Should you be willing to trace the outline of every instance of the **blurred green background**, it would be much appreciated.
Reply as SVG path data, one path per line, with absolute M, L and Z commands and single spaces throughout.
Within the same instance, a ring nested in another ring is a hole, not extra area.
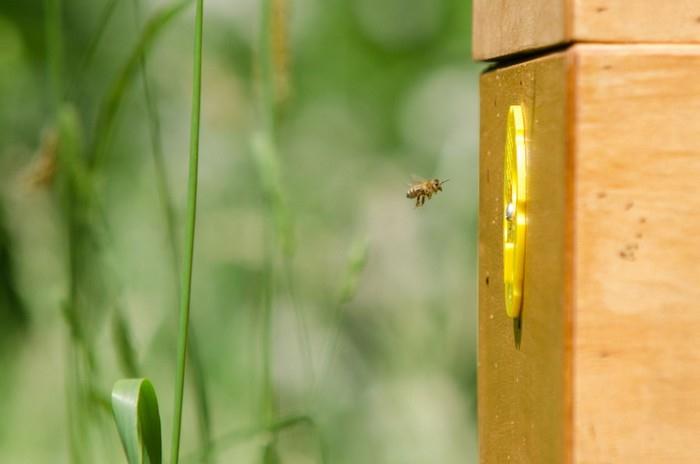
M 471 1 L 462 0 L 277 0 L 272 31 L 261 31 L 260 0 L 205 0 L 200 180 L 191 317 L 197 356 L 188 366 L 182 452 L 186 462 L 199 462 L 196 452 L 204 447 L 202 462 L 261 463 L 263 448 L 272 442 L 283 463 L 318 463 L 317 437 L 325 443 L 329 463 L 476 463 L 476 272 L 478 67 L 470 58 Z M 150 378 L 158 391 L 166 450 L 169 446 L 175 362 L 179 259 L 174 254 L 162 192 L 166 191 L 172 204 L 177 253 L 182 254 L 191 96 L 193 9 L 191 5 L 158 30 L 146 55 L 146 79 L 139 65 L 124 81 L 115 106 L 110 98 L 149 18 L 173 2 L 162 0 L 1 0 L 0 7 L 0 442 L 1 463 L 126 462 L 109 412 L 109 393 L 116 378 L 139 374 Z M 260 130 L 259 38 L 271 33 L 276 75 L 276 151 L 270 159 L 256 155 L 255 139 Z M 261 424 L 266 362 L 270 367 L 274 418 L 307 415 L 315 424 L 290 427 L 274 433 L 242 433 Z M 419 209 L 404 195 L 412 176 L 450 178 L 443 192 Z M 165 178 L 160 177 L 153 154 L 154 127 L 162 144 Z M 104 142 L 99 170 L 82 169 L 100 141 Z

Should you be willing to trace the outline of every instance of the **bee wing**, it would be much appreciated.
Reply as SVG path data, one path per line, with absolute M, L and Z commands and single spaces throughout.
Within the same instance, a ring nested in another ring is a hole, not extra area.
M 407 185 L 411 186 L 415 186 L 413 185 L 420 184 L 426 182 L 426 179 L 422 177 L 418 176 L 414 174 L 411 174 L 411 182 Z

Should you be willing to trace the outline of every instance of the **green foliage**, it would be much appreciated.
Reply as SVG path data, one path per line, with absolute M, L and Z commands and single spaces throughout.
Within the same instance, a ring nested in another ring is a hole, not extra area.
M 161 464 L 162 460 L 161 435 L 161 425 L 157 397 L 150 380 L 142 379 L 124 379 L 116 382 L 112 391 L 112 407 L 115 423 L 129 464 Z
M 127 322 L 122 311 L 115 311 L 112 323 L 113 338 L 118 359 L 123 372 L 127 377 L 134 377 L 138 376 L 139 372 L 137 361 L 137 356 L 132 341 L 132 336 Z
M 92 62 L 96 54 L 97 50 L 109 23 L 113 16 L 117 6 L 120 0 L 108 0 L 104 5 L 97 25 L 84 55 L 81 61 L 80 72 L 76 81 L 75 85 L 77 85 L 77 81 L 82 78 L 87 69 Z
M 57 115 L 58 125 L 58 149 L 57 158 L 59 181 L 63 196 L 75 196 L 75 198 L 65 199 L 64 207 L 68 208 L 75 207 L 76 209 L 93 203 L 93 186 L 90 174 L 85 164 L 83 131 L 77 109 L 69 103 L 64 103 Z M 66 203 L 74 203 L 72 205 Z
M 350 249 L 345 277 L 343 280 L 343 284 L 338 301 L 341 305 L 350 302 L 355 295 L 360 277 L 366 267 L 369 254 L 369 242 L 366 237 L 355 242 Z
M 298 427 L 305 427 L 317 442 L 316 458 L 318 463 L 324 464 L 328 462 L 326 454 L 325 444 L 321 438 L 319 426 L 309 415 L 293 415 L 265 424 L 251 427 L 239 428 L 228 432 L 220 436 L 210 444 L 206 452 L 220 452 L 226 449 L 248 442 L 257 437 L 268 435 L 269 439 L 262 449 L 262 459 L 264 464 L 266 459 L 275 459 L 280 460 L 278 445 L 274 442 L 286 432 Z M 191 454 L 183 460 L 188 463 L 194 462 L 203 456 L 205 449 L 199 452 Z
M 145 26 L 138 40 L 134 46 L 127 60 L 123 65 L 113 81 L 100 107 L 97 119 L 93 152 L 90 161 L 91 167 L 98 167 L 103 161 L 109 141 L 110 133 L 125 93 L 135 74 L 140 69 L 142 57 L 148 52 L 156 38 L 160 35 L 164 28 L 190 5 L 193 0 L 184 0 L 167 7 L 154 14 Z
M 25 330 L 29 323 L 29 315 L 25 304 L 20 294 L 18 289 L 11 237 L 7 229 L 6 216 L 3 205 L 0 202 L 0 321 L 5 322 L 0 325 L 0 348 L 3 348 L 4 342 L 10 339 L 14 335 Z
M 263 453 L 263 464 L 278 464 L 281 462 L 280 457 L 274 442 L 271 442 L 265 446 Z
M 62 95 L 63 87 L 63 48 L 62 25 L 62 0 L 44 0 L 45 19 L 45 29 L 46 43 L 48 51 L 47 55 L 49 80 L 51 88 L 51 98 L 54 112 L 59 103 Z
M 292 214 L 286 202 L 282 182 L 282 170 L 275 146 L 270 134 L 263 132 L 258 132 L 253 136 L 252 151 L 260 182 L 270 215 L 273 219 L 276 235 L 280 248 L 285 256 L 292 256 L 294 249 L 294 239 Z

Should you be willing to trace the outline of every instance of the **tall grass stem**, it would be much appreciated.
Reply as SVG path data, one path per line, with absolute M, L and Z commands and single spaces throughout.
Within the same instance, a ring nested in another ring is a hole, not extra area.
M 161 127 L 157 100 L 149 75 L 147 57 L 145 51 L 141 56 L 139 73 L 141 78 L 149 125 L 149 133 L 151 144 L 151 152 L 153 159 L 155 171 L 156 185 L 161 208 L 164 217 L 170 254 L 173 262 L 172 266 L 174 282 L 178 286 L 180 272 L 178 243 L 177 238 L 175 214 L 170 187 L 168 183 L 161 133 Z M 194 327 L 189 330 L 187 357 L 190 367 L 190 378 L 195 391 L 200 439 L 204 447 L 211 441 L 211 426 L 209 402 L 202 361 L 197 344 Z M 133 0 L 133 5 L 136 28 L 140 30 L 142 26 L 140 6 L 140 0 Z M 202 462 L 209 462 L 208 456 L 204 452 Z
M 192 108 L 191 115 L 190 150 L 188 192 L 185 244 L 185 252 L 183 258 L 182 278 L 177 359 L 177 369 L 175 385 L 174 409 L 171 450 L 171 464 L 179 463 L 179 452 L 184 386 L 184 380 L 189 323 L 192 271 L 195 231 L 198 170 L 200 117 L 201 107 L 201 77 L 202 55 L 203 15 L 203 0 L 197 0 L 196 7 L 194 41 Z

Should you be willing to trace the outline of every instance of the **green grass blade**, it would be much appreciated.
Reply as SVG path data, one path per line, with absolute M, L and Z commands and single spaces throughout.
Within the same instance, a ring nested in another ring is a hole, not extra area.
M 153 15 L 144 28 L 139 39 L 132 50 L 127 61 L 122 67 L 112 84 L 101 105 L 98 113 L 95 136 L 90 162 L 91 168 L 99 167 L 103 160 L 109 140 L 109 136 L 117 113 L 126 91 L 141 63 L 141 57 L 146 54 L 156 39 L 168 24 L 181 13 L 193 0 L 184 0 L 163 9 Z
M 263 456 L 263 464 L 280 464 L 281 460 L 275 444 L 276 443 L 272 442 L 266 445 L 264 449 Z
M 149 124 L 149 134 L 151 142 L 151 152 L 154 163 L 157 191 L 166 226 L 167 237 L 173 263 L 171 267 L 176 286 L 179 282 L 179 254 L 177 240 L 175 213 L 170 190 L 167 179 L 162 143 L 158 105 L 149 76 L 147 56 L 143 54 L 140 61 L 140 73 Z M 195 395 L 200 439 L 204 446 L 211 441 L 211 416 L 204 369 L 193 327 L 191 327 L 188 343 L 187 361 L 190 365 L 189 373 Z M 140 0 L 133 0 L 134 18 L 137 28 L 141 28 Z M 205 455 L 201 462 L 209 462 Z
M 94 366 L 96 363 L 86 328 L 87 322 L 81 309 L 79 298 L 83 258 L 81 246 L 90 241 L 85 225 L 91 187 L 91 183 L 82 163 L 83 145 L 82 129 L 77 111 L 71 104 L 64 104 L 58 112 L 57 121 L 59 142 L 57 156 L 59 189 L 62 212 L 66 217 L 69 253 L 69 283 L 68 300 L 63 306 L 63 315 L 70 330 L 72 343 L 84 351 L 90 366 Z
M 274 220 L 276 238 L 284 256 L 289 257 L 293 255 L 295 250 L 294 223 L 291 211 L 286 203 L 282 181 L 282 169 L 273 137 L 265 131 L 260 131 L 254 135 L 251 149 L 264 196 L 269 210 Z
M 141 78 L 149 125 L 149 135 L 151 143 L 151 153 L 153 157 L 156 176 L 157 189 L 166 222 L 169 242 L 174 263 L 173 267 L 176 279 L 179 275 L 177 268 L 179 263 L 175 225 L 175 210 L 172 201 L 166 173 L 162 144 L 159 113 L 155 94 L 152 92 L 148 69 L 148 61 L 146 55 L 142 54 L 140 58 L 139 73 Z M 134 18 L 137 28 L 141 28 L 140 0 L 133 0 Z
M 112 332 L 115 349 L 120 366 L 125 375 L 134 377 L 139 375 L 136 351 L 133 346 L 131 332 L 127 321 L 124 315 L 120 309 L 116 309 L 112 321 Z
M 90 322 L 89 316 L 80 297 L 85 267 L 85 249 L 91 241 L 86 218 L 89 201 L 90 181 L 83 168 L 82 159 L 83 151 L 82 130 L 78 114 L 71 104 L 63 104 L 57 111 L 56 122 L 58 138 L 56 158 L 57 166 L 57 190 L 60 207 L 65 219 L 68 251 L 68 291 L 67 300 L 62 306 L 62 314 L 69 330 L 68 359 L 65 375 L 66 387 L 66 407 L 67 429 L 71 462 L 78 464 L 92 461 L 94 450 L 94 437 L 90 426 L 94 417 L 94 409 L 88 403 L 88 395 L 97 379 L 97 361 L 89 330 Z
M 114 418 L 129 464 L 161 464 L 162 460 L 161 427 L 156 393 L 150 381 L 146 379 L 123 379 L 116 382 L 112 392 L 112 407 Z
M 359 281 L 363 272 L 366 267 L 369 256 L 369 240 L 365 237 L 354 242 L 350 250 L 345 275 L 336 306 L 333 322 L 335 328 L 330 342 L 326 351 L 326 359 L 325 366 L 322 371 L 319 381 L 326 379 L 330 374 L 332 365 L 340 335 L 340 326 L 342 317 L 347 304 L 353 300 L 356 294 Z M 319 383 L 314 388 L 314 397 L 318 396 Z
M 19 333 L 23 333 L 29 324 L 29 314 L 20 293 L 17 278 L 17 269 L 15 265 L 14 245 L 7 223 L 4 206 L 0 198 L 0 322 L 0 349 L 10 346 L 9 342 L 15 338 Z
M 275 34 L 273 16 L 274 10 L 272 0 L 261 0 L 260 5 L 260 24 L 258 42 L 259 83 L 258 87 L 259 129 L 253 136 L 251 143 L 252 153 L 267 206 L 267 211 L 274 229 L 265 232 L 265 274 L 263 291 L 262 376 L 261 416 L 267 424 L 275 419 L 276 411 L 274 384 L 272 380 L 272 345 L 273 297 L 275 278 L 274 258 L 275 254 L 273 243 L 275 238 L 284 256 L 285 268 L 288 274 L 291 269 L 291 260 L 295 247 L 294 243 L 292 215 L 286 203 L 281 180 L 281 168 L 276 145 L 276 127 L 275 72 L 273 53 L 273 38 Z M 299 323 L 302 328 L 300 332 L 301 346 L 310 367 L 312 361 L 308 355 L 308 338 L 300 307 L 294 304 Z M 294 301 L 293 284 L 292 279 L 286 279 L 290 289 L 290 296 Z M 313 369 L 309 369 L 308 373 L 313 377 Z
M 186 358 L 188 342 L 190 304 L 196 216 L 198 175 L 199 137 L 201 105 L 201 86 L 203 19 L 203 0 L 197 0 L 195 22 L 193 65 L 193 83 L 191 121 L 187 216 L 185 247 L 185 252 L 183 258 L 178 345 L 175 387 L 171 463 L 177 464 L 179 459 L 179 453 Z
M 366 266 L 369 254 L 369 242 L 365 237 L 355 242 L 351 247 L 348 259 L 348 263 L 343 283 L 338 300 L 340 305 L 348 303 L 354 298 L 356 292 L 360 277 Z
M 313 418 L 307 415 L 292 415 L 267 424 L 235 429 L 224 434 L 219 437 L 209 445 L 209 451 L 213 454 L 230 448 L 258 437 L 264 434 L 269 434 L 276 435 L 289 429 L 300 426 L 307 426 L 310 432 L 314 434 L 317 440 L 318 448 L 318 462 L 322 464 L 327 464 L 327 451 L 318 425 Z M 198 462 L 205 451 L 201 450 L 187 456 L 182 460 L 187 464 Z
M 59 141 L 57 157 L 58 165 L 57 172 L 63 188 L 72 192 L 79 205 L 64 204 L 63 206 L 69 210 L 77 210 L 81 207 L 91 203 L 92 193 L 92 182 L 84 162 L 84 153 L 83 132 L 78 113 L 73 105 L 67 103 L 62 105 L 57 117 L 58 123 L 58 135 Z M 70 198 L 69 203 L 74 202 Z
M 88 47 L 81 61 L 80 69 L 82 74 L 89 66 L 94 58 L 99 45 L 116 8 L 117 5 L 120 0 L 108 0 L 103 7 L 96 29 L 89 42 Z
M 189 375 L 193 388 L 196 405 L 196 410 L 198 419 L 199 437 L 203 447 L 203 452 L 201 462 L 204 463 L 210 462 L 208 449 L 208 445 L 211 441 L 211 411 L 202 356 L 199 350 L 199 344 L 194 325 L 190 329 L 187 358 L 190 365 Z
M 276 110 L 274 91 L 274 81 L 275 83 L 273 56 L 273 44 L 272 46 L 273 34 L 272 22 L 273 7 L 272 0 L 261 0 L 261 18 L 259 42 L 259 55 L 260 77 L 259 100 L 262 129 L 272 138 L 276 132 L 275 116 Z
M 88 46 L 80 61 L 77 72 L 73 77 L 69 89 L 66 89 L 66 94 L 65 99 L 75 99 L 78 95 L 78 91 L 81 86 L 83 77 L 84 77 L 96 54 L 97 49 L 107 29 L 107 27 L 112 18 L 119 0 L 107 0 L 107 3 L 103 6 L 97 26 L 88 43 Z

